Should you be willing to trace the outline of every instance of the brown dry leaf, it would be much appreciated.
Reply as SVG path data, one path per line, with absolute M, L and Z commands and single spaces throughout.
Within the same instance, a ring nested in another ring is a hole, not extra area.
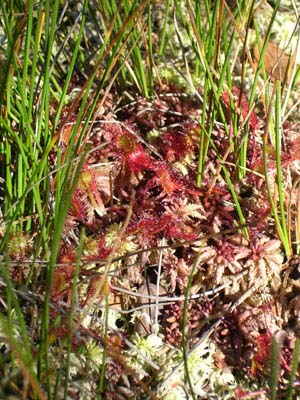
M 288 55 L 274 42 L 269 41 L 266 47 L 264 55 L 264 64 L 266 72 L 269 74 L 272 80 L 279 80 L 288 84 L 290 80 L 293 67 L 295 61 L 296 49 L 291 56 Z M 259 61 L 260 53 L 258 45 L 256 44 L 253 49 L 254 62 L 257 65 Z
M 73 122 L 68 122 L 64 124 L 62 128 L 59 132 L 60 136 L 59 137 L 58 143 L 65 148 L 69 145 L 71 137 L 72 130 L 75 124 L 75 122 L 71 121 Z M 75 143 L 78 141 L 80 136 L 83 124 L 80 124 L 80 126 L 78 129 L 78 130 L 75 135 Z
M 142 310 L 141 316 L 135 321 L 135 331 L 139 333 L 142 337 L 147 336 L 151 333 L 151 329 L 155 313 L 155 308 L 156 306 L 154 298 L 151 299 L 147 296 L 156 296 L 157 292 L 157 285 L 150 283 L 149 284 L 145 284 L 140 287 L 137 292 L 141 295 L 145 295 L 145 297 L 139 297 L 136 303 L 137 306 L 141 306 L 146 305 Z M 159 295 L 161 296 L 166 295 L 166 291 L 163 287 L 159 286 Z M 159 311 L 162 311 L 163 305 L 158 306 Z

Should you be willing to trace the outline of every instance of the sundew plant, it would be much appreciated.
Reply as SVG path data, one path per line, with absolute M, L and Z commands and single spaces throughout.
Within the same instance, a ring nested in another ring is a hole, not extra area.
M 140 1 L 128 0 L 39 0 L 0 0 L 0 399 L 57 400 L 229 399 L 291 400 L 300 397 L 299 343 L 300 329 L 300 104 L 299 72 L 300 58 L 299 1 L 193 0 Z

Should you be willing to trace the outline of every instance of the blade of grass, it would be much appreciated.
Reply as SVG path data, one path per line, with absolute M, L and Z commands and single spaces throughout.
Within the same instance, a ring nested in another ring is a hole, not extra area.
M 273 337 L 271 345 L 270 376 L 270 400 L 276 400 L 277 398 L 277 387 L 279 378 L 280 364 L 280 349 L 278 344 Z
M 263 163 L 265 179 L 266 183 L 266 187 L 270 203 L 277 230 L 279 237 L 282 242 L 285 251 L 287 256 L 289 257 L 291 252 L 288 238 L 287 227 L 283 228 L 282 224 L 279 218 L 277 208 L 273 198 L 273 193 L 272 195 L 268 174 L 269 176 L 268 157 L 268 147 L 269 127 L 269 123 L 271 116 L 273 105 L 274 98 L 276 93 L 276 85 L 274 85 L 267 114 L 264 132 L 263 139 Z M 276 161 L 280 168 L 280 154 L 278 154 Z
M 134 72 L 141 87 L 143 91 L 143 95 L 146 97 L 149 97 L 149 92 L 147 83 L 147 79 L 145 73 L 143 58 L 140 47 L 136 45 L 133 50 L 132 55 L 132 63 Z M 126 17 L 130 15 L 136 6 L 136 2 L 135 0 L 130 8 L 129 0 L 123 0 L 124 9 Z M 139 34 L 138 30 L 135 27 L 139 25 L 133 25 L 133 22 L 129 24 L 129 28 L 132 29 L 132 40 L 135 40 Z
M 76 307 L 77 287 L 82 256 L 84 243 L 84 230 L 82 229 L 80 233 L 79 244 L 77 251 L 75 267 L 72 284 L 71 295 L 71 300 L 69 313 L 68 334 L 66 354 L 66 370 L 64 386 L 64 399 L 66 400 L 68 397 L 68 389 L 70 377 L 70 366 L 72 347 L 72 342 L 74 334 L 76 327 L 76 323 L 74 323 L 74 319 Z
M 299 351 L 300 347 L 299 342 L 299 338 L 296 338 L 295 345 L 293 352 L 293 356 L 291 365 L 291 369 L 286 396 L 286 400 L 292 400 L 295 392 L 295 388 L 294 385 L 298 368 L 299 364 Z
M 256 91 L 261 70 L 265 71 L 264 64 L 264 55 L 271 35 L 271 31 L 280 5 L 280 0 L 276 0 L 273 8 L 273 12 L 270 21 L 268 25 L 263 44 L 261 45 L 261 38 L 259 37 L 258 28 L 254 19 L 255 31 L 256 29 L 257 45 L 261 48 L 260 55 L 255 73 L 249 99 L 249 109 L 252 108 L 255 101 Z M 246 159 L 241 160 L 241 166 L 245 166 Z M 269 104 L 267 100 L 266 106 L 268 107 Z
M 71 78 L 73 73 L 79 50 L 84 30 L 85 25 L 87 8 L 89 4 L 89 0 L 84 0 L 83 8 L 81 12 L 82 16 L 80 24 L 79 31 L 75 45 L 68 71 L 64 84 L 57 109 L 53 126 L 53 132 L 57 128 L 61 114 L 65 101 L 66 94 L 70 84 Z
M 38 9 L 36 27 L 34 39 L 33 51 L 31 69 L 29 89 L 29 93 L 28 108 L 29 112 L 33 113 L 33 108 L 34 98 L 35 98 L 34 94 L 39 86 L 36 81 L 36 78 L 38 74 L 37 68 L 37 64 L 40 50 L 41 42 L 41 38 L 45 21 L 45 13 L 42 2 L 40 2 Z
M 149 62 L 148 71 L 148 85 L 147 85 L 150 97 L 153 97 L 154 93 L 154 88 L 153 67 L 154 63 L 153 56 L 152 35 L 153 35 L 152 30 L 152 8 L 151 1 L 149 0 L 148 3 L 148 7 L 147 11 L 148 15 L 148 43 L 148 64 Z
M 105 316 L 104 327 L 103 348 L 102 361 L 99 373 L 98 394 L 96 399 L 101 400 L 104 392 L 105 386 L 104 388 L 105 381 L 104 383 L 105 375 L 107 355 L 107 353 L 108 347 L 107 349 L 108 331 L 108 320 L 109 308 L 108 295 L 106 292 L 105 297 Z
M 60 0 L 54 0 L 54 4 L 51 0 L 45 0 L 45 12 L 46 10 L 45 21 L 46 42 L 45 57 L 44 70 L 43 85 L 41 95 L 41 101 L 40 108 L 38 111 L 38 132 L 43 128 L 43 137 L 46 143 L 48 142 L 49 133 L 50 99 L 49 93 L 50 79 L 50 72 L 53 46 L 55 35 L 57 28 L 57 22 Z M 50 8 L 52 11 L 50 14 Z M 51 21 L 51 24 L 48 23 Z
M 286 212 L 285 207 L 284 191 L 282 179 L 281 156 L 281 142 L 282 138 L 281 127 L 282 124 L 281 119 L 281 85 L 278 79 L 275 84 L 276 86 L 275 109 L 275 141 L 276 163 L 276 170 L 277 172 L 276 177 L 278 189 L 278 195 L 280 218 L 280 222 L 282 229 L 284 243 L 284 248 L 288 250 L 287 256 L 291 255 L 291 244 L 289 240 L 289 235 L 285 215 Z
M 249 235 L 247 227 L 247 224 L 240 204 L 239 199 L 233 184 L 230 174 L 226 168 L 226 164 L 223 158 L 219 153 L 212 139 L 207 135 L 209 142 L 217 157 L 220 163 L 221 167 L 222 170 L 224 174 L 225 180 L 231 193 L 234 204 L 240 221 L 242 228 L 244 236 L 249 239 Z M 206 130 L 205 128 L 201 123 L 199 120 L 199 124 L 203 131 L 205 135 L 206 134 Z M 230 148 L 230 147 L 229 147 L 228 152 L 229 154 Z
M 167 33 L 168 24 L 171 1 L 172 0 L 166 0 L 165 5 L 164 19 L 163 22 L 162 31 L 160 37 L 160 41 L 158 53 L 158 57 L 161 58 L 165 52 L 166 51 Z
M 238 107 L 241 108 L 241 105 L 244 92 L 245 66 L 246 68 L 246 49 L 248 45 L 248 37 L 250 29 L 250 25 L 253 17 L 253 12 L 254 8 L 255 0 L 252 0 L 249 11 L 246 27 L 245 38 L 243 42 L 242 57 L 242 63 L 241 78 L 240 91 L 238 103 Z M 249 127 L 249 123 L 247 123 L 243 130 L 243 137 L 241 142 L 240 153 L 238 164 L 241 168 L 238 168 L 238 178 L 241 179 L 245 176 L 246 171 L 245 166 L 246 168 L 247 156 L 248 139 L 249 133 L 248 131 Z M 239 127 L 239 114 L 237 124 Z

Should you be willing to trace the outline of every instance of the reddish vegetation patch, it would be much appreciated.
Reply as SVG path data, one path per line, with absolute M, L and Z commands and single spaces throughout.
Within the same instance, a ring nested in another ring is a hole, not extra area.
M 222 103 L 227 120 L 229 136 L 222 125 L 217 125 L 210 135 L 215 147 L 209 146 L 202 170 L 201 185 L 196 188 L 200 140 L 203 133 L 198 123 L 201 108 L 195 99 L 180 92 L 174 87 L 157 88 L 157 98 L 152 102 L 141 99 L 114 112 L 112 97 L 104 106 L 105 111 L 83 142 L 89 149 L 74 192 L 69 213 L 66 220 L 58 264 L 55 270 L 51 290 L 51 302 L 58 307 L 52 315 L 57 316 L 59 307 L 67 312 L 70 303 L 80 228 L 84 228 L 85 235 L 78 282 L 78 305 L 89 308 L 107 296 L 111 305 L 129 310 L 135 306 L 134 295 L 147 281 L 155 285 L 159 271 L 161 285 L 169 297 L 182 298 L 160 307 L 159 323 L 165 342 L 178 347 L 182 345 L 183 331 L 192 347 L 217 319 L 223 319 L 212 336 L 222 352 L 222 363 L 253 378 L 263 380 L 270 361 L 270 344 L 277 331 L 290 332 L 282 342 L 281 377 L 283 381 L 289 371 L 294 335 L 291 328 L 299 329 L 299 302 L 295 302 L 296 288 L 286 272 L 284 283 L 290 285 L 289 290 L 283 284 L 284 255 L 271 212 L 263 171 L 262 144 L 258 130 L 264 123 L 249 106 L 246 95 L 237 88 L 222 94 Z M 294 182 L 299 170 L 299 133 L 291 135 L 291 127 L 287 125 L 283 128 L 282 173 Z M 232 148 L 240 146 L 248 133 L 247 173 L 243 180 L 237 180 L 238 158 Z M 297 197 L 292 192 L 292 185 L 285 195 L 291 211 L 291 241 L 295 239 L 295 216 L 297 212 Z M 111 357 L 109 367 L 117 385 L 124 371 L 123 360 Z M 269 142 L 269 177 L 275 197 L 276 191 L 274 165 L 276 156 Z M 59 144 L 64 155 L 75 116 L 72 116 Z M 188 302 L 186 320 L 188 326 L 182 327 L 184 305 L 182 297 L 190 294 L 197 296 Z M 29 251 L 26 245 L 18 257 L 13 247 L 15 236 L 12 240 L 10 257 L 21 262 Z M 235 228 L 241 223 L 233 194 L 238 202 L 247 226 L 247 237 L 244 230 Z M 55 338 L 69 334 L 66 324 L 51 329 Z M 222 158 L 226 163 L 226 169 L 231 181 L 230 187 L 220 164 Z M 245 398 L 248 392 L 240 388 L 236 398 Z M 118 286 L 132 292 L 131 296 L 117 291 Z M 127 347 L 124 343 L 112 343 L 115 336 L 110 336 L 112 346 Z M 115 398 L 110 386 L 104 398 Z M 237 123 L 240 136 L 234 137 L 233 125 Z M 134 325 L 128 316 L 127 329 L 133 331 Z M 112 273 L 104 279 L 101 275 L 104 271 Z M 83 154 L 84 144 L 77 152 Z M 51 163 L 56 161 L 51 153 Z M 108 368 L 106 379 L 110 380 Z

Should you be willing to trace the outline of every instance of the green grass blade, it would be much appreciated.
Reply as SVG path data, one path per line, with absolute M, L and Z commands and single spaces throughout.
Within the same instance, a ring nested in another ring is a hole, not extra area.
M 80 235 L 79 241 L 79 245 L 77 251 L 75 267 L 72 284 L 71 297 L 68 328 L 69 329 L 68 336 L 66 354 L 66 370 L 64 388 L 64 399 L 66 400 L 68 397 L 68 388 L 70 377 L 70 366 L 72 346 L 72 341 L 76 324 L 74 324 L 74 318 L 76 307 L 77 287 L 82 255 L 83 251 L 84 239 L 84 231 L 82 228 Z
M 289 237 L 285 215 L 286 211 L 285 208 L 284 191 L 282 179 L 281 156 L 282 153 L 281 148 L 281 142 L 282 138 L 281 129 L 281 86 L 280 81 L 276 81 L 276 87 L 275 110 L 275 141 L 276 161 L 278 196 L 279 203 L 280 221 L 282 229 L 284 244 L 285 249 L 289 249 L 288 256 L 291 254 L 290 244 L 289 241 Z
M 68 89 L 77 59 L 80 46 L 83 35 L 85 25 L 87 8 L 90 0 L 85 0 L 82 11 L 81 12 L 82 16 L 78 34 L 71 60 L 67 75 L 64 84 L 57 109 L 53 126 L 53 131 L 57 127 L 65 101 L 66 94 Z
M 105 314 L 104 329 L 103 346 L 103 350 L 102 361 L 99 373 L 98 394 L 97 399 L 100 400 L 102 399 L 102 397 L 104 390 L 105 389 L 104 384 L 106 365 L 106 361 L 108 354 L 107 350 L 108 330 L 108 326 L 109 306 L 108 296 L 106 293 L 105 300 Z
M 270 400 L 276 400 L 277 398 L 277 387 L 279 378 L 280 364 L 280 349 L 278 344 L 273 337 L 271 347 L 271 351 L 270 378 Z
M 279 217 L 277 208 L 273 198 L 273 194 L 270 185 L 269 176 L 268 178 L 269 173 L 268 160 L 268 141 L 269 127 L 269 123 L 271 116 L 272 109 L 274 97 L 276 93 L 276 86 L 274 86 L 272 95 L 270 100 L 269 109 L 268 109 L 263 139 L 263 163 L 266 186 L 267 191 L 271 207 L 277 230 L 279 237 L 283 244 L 285 251 L 288 257 L 290 255 L 290 251 L 289 238 L 288 233 L 285 232 Z M 278 154 L 276 161 L 280 168 L 280 154 Z M 284 216 L 284 208 L 282 211 Z M 281 173 L 279 171 L 279 176 Z M 285 229 L 287 230 L 287 226 Z
M 299 364 L 299 353 L 300 347 L 299 343 L 299 338 L 296 338 L 295 345 L 293 352 L 293 356 L 292 360 L 290 377 L 289 379 L 286 397 L 286 400 L 292 400 L 294 395 L 295 391 L 294 385 L 298 368 Z

